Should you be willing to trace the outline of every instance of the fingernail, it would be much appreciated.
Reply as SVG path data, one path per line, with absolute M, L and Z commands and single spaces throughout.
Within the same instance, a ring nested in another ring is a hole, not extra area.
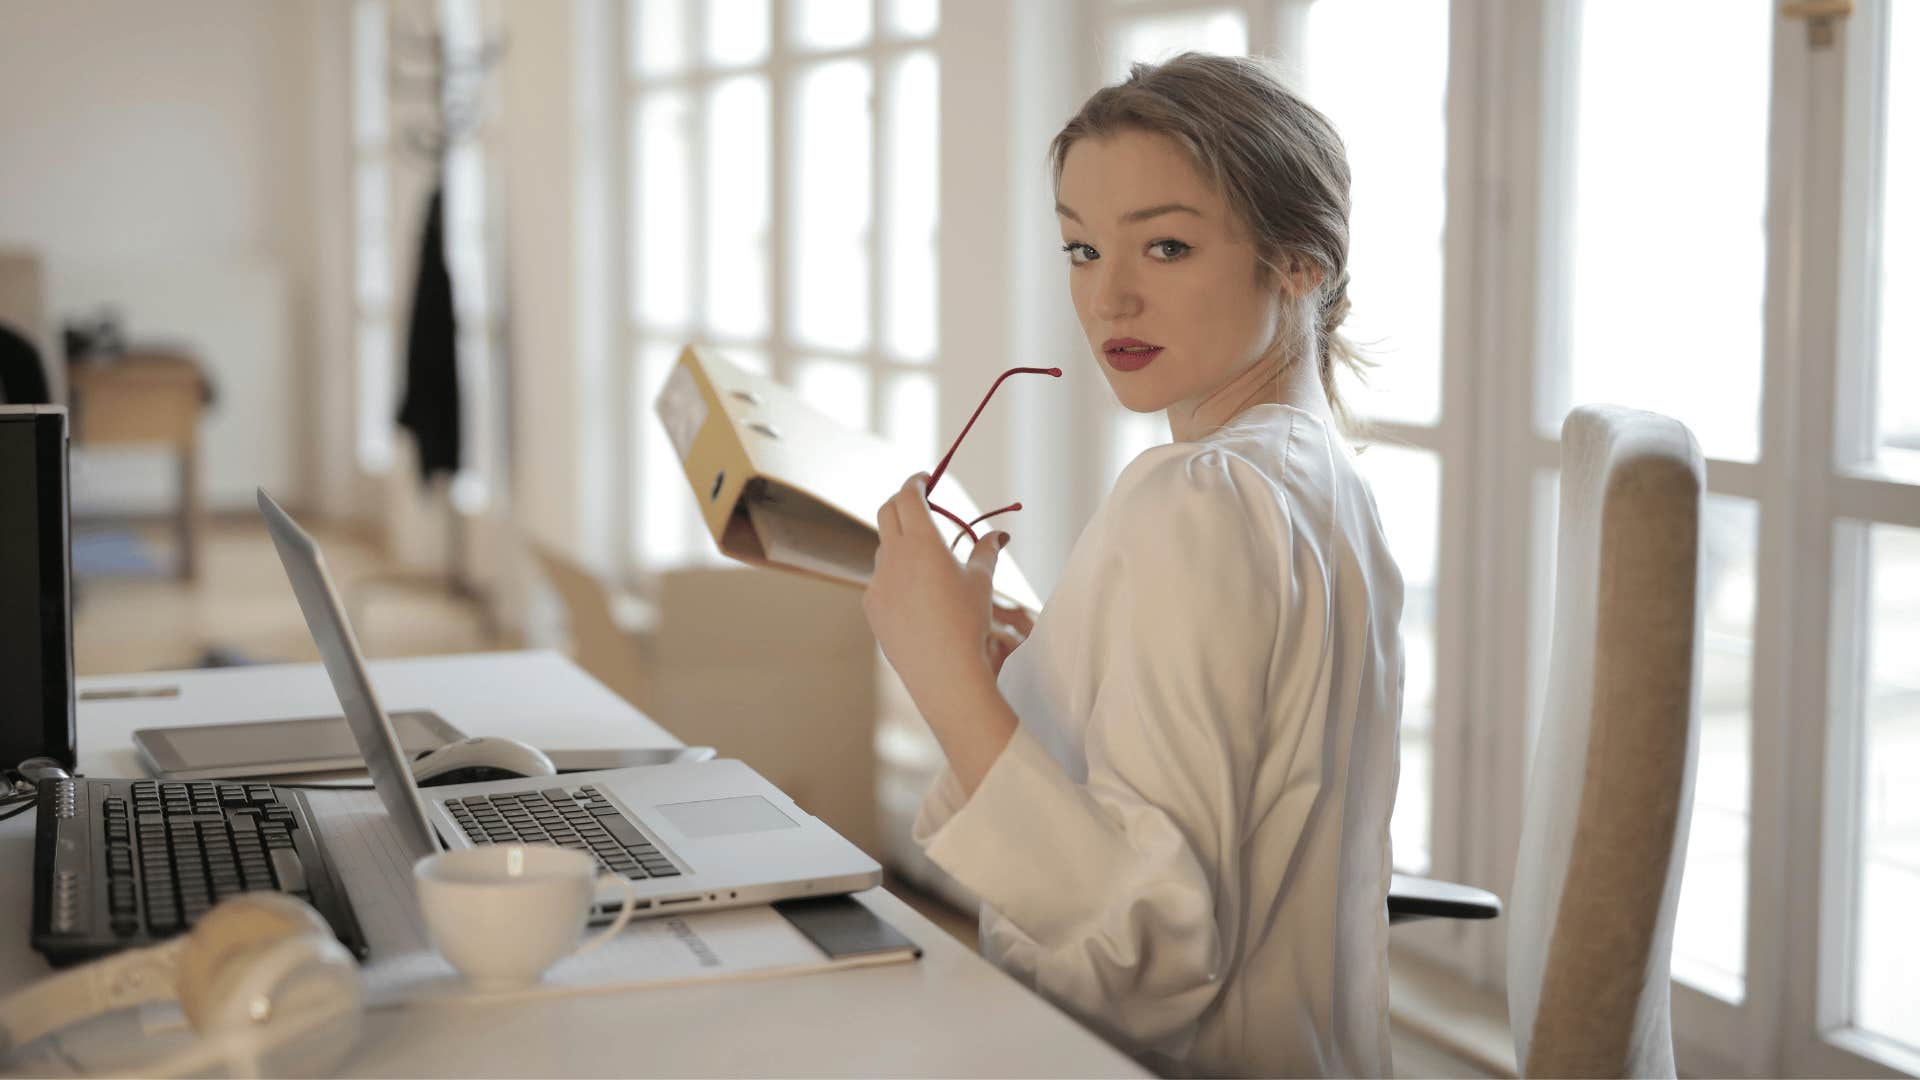
M 999 542 L 997 550 L 1005 547 L 1011 542 L 1011 537 L 1009 533 L 1003 531 L 998 533 Z

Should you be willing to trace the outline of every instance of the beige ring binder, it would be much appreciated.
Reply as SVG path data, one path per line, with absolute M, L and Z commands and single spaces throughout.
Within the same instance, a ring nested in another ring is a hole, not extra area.
M 770 378 L 740 368 L 710 350 L 686 346 L 656 401 L 656 410 L 679 457 L 708 530 L 723 553 L 744 563 L 783 569 L 863 588 L 870 579 L 878 540 L 875 514 L 919 466 L 904 460 L 899 449 L 875 435 L 845 427 Z M 998 559 L 994 582 L 997 601 L 1039 612 L 1041 602 L 1013 560 L 1004 553 Z M 966 521 L 981 511 L 950 471 L 939 485 L 938 501 Z M 936 516 L 935 523 L 950 544 L 960 532 L 952 523 Z

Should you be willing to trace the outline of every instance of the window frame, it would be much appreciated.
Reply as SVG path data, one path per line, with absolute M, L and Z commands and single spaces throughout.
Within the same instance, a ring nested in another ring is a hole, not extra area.
M 635 581 L 648 582 L 660 569 L 640 546 L 643 513 L 637 499 L 638 482 L 651 464 L 640 429 L 655 422 L 649 405 L 635 416 L 643 374 L 642 350 L 650 343 L 698 341 L 764 353 L 773 379 L 794 386 L 802 363 L 819 358 L 858 365 L 869 387 L 866 425 L 882 432 L 887 391 L 896 378 L 922 376 L 933 379 L 936 415 L 946 401 L 937 354 L 916 362 L 890 353 L 885 324 L 891 228 L 892 75 L 913 54 L 928 53 L 940 68 L 941 111 L 944 115 L 946 11 L 934 32 L 917 38 L 896 33 L 889 22 L 889 0 L 868 0 L 871 34 L 858 45 L 811 49 L 795 43 L 789 0 L 768 0 L 768 53 L 755 63 L 716 63 L 705 56 L 705 35 L 711 10 L 696 0 L 686 5 L 682 34 L 687 63 L 669 75 L 636 73 L 629 52 L 637 6 L 630 0 L 617 8 L 619 49 L 617 110 L 621 118 L 616 169 L 621 217 L 619 324 L 615 392 L 629 418 L 619 456 L 616 536 L 620 562 Z M 845 349 L 807 344 L 796 338 L 791 279 L 800 270 L 795 258 L 799 212 L 795 178 L 796 81 L 811 68 L 846 59 L 864 63 L 870 76 L 868 119 L 871 204 L 864 242 L 868 269 L 868 339 L 865 348 Z M 741 75 L 765 78 L 769 96 L 767 283 L 767 329 L 760 337 L 719 336 L 705 329 L 708 258 L 703 182 L 708 168 L 707 112 L 713 87 Z M 687 322 L 673 328 L 651 324 L 634 311 L 635 283 L 644 288 L 645 271 L 635 251 L 638 114 L 649 94 L 675 90 L 687 94 L 688 213 L 694 250 L 679 260 L 689 287 Z M 681 557 L 669 564 L 726 562 L 712 553 L 697 515 L 689 511 L 673 524 L 681 530 Z M 944 227 L 943 207 L 936 209 L 934 300 L 936 317 L 946 326 L 940 290 L 945 276 L 940 240 Z
M 1708 459 L 1707 492 L 1753 500 L 1759 513 L 1753 657 L 1746 991 L 1734 1004 L 1675 980 L 1672 989 L 1676 1050 L 1688 1071 L 1898 1076 L 1920 1072 L 1920 1056 L 1844 1026 L 1852 986 L 1862 728 L 1855 684 L 1845 676 L 1860 661 L 1868 614 L 1863 606 L 1864 528 L 1847 537 L 1848 522 L 1920 526 L 1920 487 L 1842 463 L 1863 453 L 1875 371 L 1862 319 L 1871 308 L 1864 231 L 1876 227 L 1872 185 L 1878 173 L 1874 86 L 1884 84 L 1884 0 L 1864 0 L 1827 50 L 1810 46 L 1807 27 L 1775 10 L 1768 151 L 1767 244 L 1760 456 L 1756 462 Z M 1529 27 L 1524 6 L 1508 0 L 1455 0 L 1456 20 L 1476 8 L 1487 24 L 1504 25 L 1508 71 L 1532 71 L 1533 80 L 1503 82 L 1504 128 L 1518 154 L 1506 155 L 1516 219 L 1533 218 L 1542 239 L 1535 252 L 1514 251 L 1515 268 L 1564 257 L 1564 190 L 1572 133 L 1563 119 L 1577 54 L 1577 0 L 1554 0 Z M 1565 372 L 1563 282 L 1528 268 L 1507 278 L 1532 304 L 1496 317 L 1513 327 L 1533 325 L 1532 349 L 1515 368 L 1531 391 L 1520 424 L 1494 414 L 1483 427 L 1529 446 L 1505 471 L 1506 492 L 1531 492 L 1533 474 L 1559 468 L 1558 441 L 1531 429 L 1534 403 L 1552 399 Z M 1487 807 L 1485 835 L 1497 837 L 1492 880 L 1509 880 L 1521 815 L 1524 761 L 1502 767 L 1511 778 Z M 1546 639 L 1538 591 L 1549 587 L 1536 553 L 1528 600 L 1513 596 L 1483 626 L 1496 642 L 1513 640 L 1532 607 L 1534 667 L 1542 675 Z M 1527 708 L 1514 709 L 1512 687 L 1477 714 L 1490 728 L 1478 741 L 1523 746 Z M 1545 526 L 1539 511 L 1487 508 L 1488 519 L 1536 532 Z M 1481 981 L 1504 985 L 1504 943 L 1491 941 Z M 1822 716 L 1818 725 L 1792 722 L 1795 717 Z

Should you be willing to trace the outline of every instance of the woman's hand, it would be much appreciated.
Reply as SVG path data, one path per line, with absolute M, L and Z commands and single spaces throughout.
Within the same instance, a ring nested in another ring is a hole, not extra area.
M 1007 534 L 995 532 L 975 545 L 966 563 L 957 562 L 935 525 L 925 497 L 926 473 L 913 475 L 878 512 L 879 542 L 874 574 L 864 598 L 864 612 L 886 656 L 924 713 L 933 702 L 951 698 L 963 683 L 970 692 L 983 680 L 990 683 L 996 671 L 991 576 Z
M 880 544 L 863 604 L 870 625 L 884 653 L 937 738 L 963 788 L 971 794 L 1013 734 L 1019 721 L 995 686 L 998 666 L 1019 642 L 995 639 L 992 596 L 993 571 L 1008 534 L 996 533 L 979 541 L 964 564 L 957 561 L 936 527 L 925 498 L 926 474 L 915 474 L 878 512 Z
M 993 621 L 989 641 L 989 653 L 991 665 L 997 679 L 1005 661 L 1032 633 L 1034 621 L 1024 608 L 1017 606 L 1009 607 L 994 603 L 992 607 Z

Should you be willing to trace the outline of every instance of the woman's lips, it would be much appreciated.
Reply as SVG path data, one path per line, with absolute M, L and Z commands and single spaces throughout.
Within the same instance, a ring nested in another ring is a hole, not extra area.
M 1130 339 L 1111 339 L 1103 343 L 1103 352 L 1109 364 L 1118 371 L 1127 372 L 1137 371 L 1147 366 L 1162 352 L 1162 347 Z

